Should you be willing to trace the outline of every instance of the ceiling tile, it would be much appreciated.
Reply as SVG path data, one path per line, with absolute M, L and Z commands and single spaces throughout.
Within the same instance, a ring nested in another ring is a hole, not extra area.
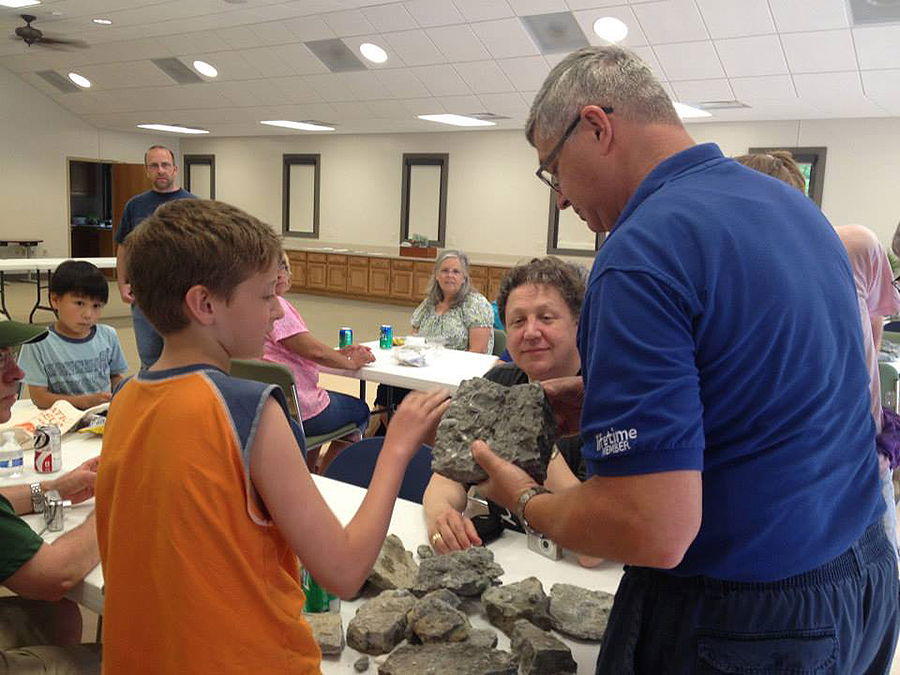
M 668 79 L 666 74 L 663 70 L 655 53 L 651 47 L 634 47 L 633 50 L 650 68 L 657 79 L 663 81 Z M 556 64 L 551 63 L 551 67 Z
M 677 101 L 688 103 L 697 103 L 707 101 L 725 101 L 734 99 L 734 95 L 727 79 L 709 79 L 707 80 L 685 80 L 671 83 Z
M 471 93 L 469 87 L 463 80 L 452 66 L 445 64 L 411 68 L 410 70 L 418 79 L 424 83 L 432 96 L 462 95 Z
M 417 28 L 418 24 L 404 7 L 399 4 L 389 4 L 362 8 L 361 11 L 378 32 L 396 31 Z
M 247 27 L 258 37 L 257 46 L 272 46 L 282 44 L 288 44 L 296 42 L 296 36 L 281 22 L 270 22 L 257 23 Z
M 352 99 L 352 95 L 346 83 L 338 78 L 336 74 L 328 73 L 330 74 L 305 76 L 306 81 L 324 101 L 328 102 L 337 101 L 346 101 Z
M 862 70 L 879 69 L 890 69 L 900 67 L 900 25 L 887 25 L 885 26 L 875 26 L 853 29 L 854 40 L 859 60 L 859 66 Z
M 398 55 L 407 66 L 426 65 L 444 62 L 444 58 L 434 44 L 424 32 L 420 30 L 385 33 L 384 37 L 388 44 Z
M 488 51 L 469 26 L 465 25 L 426 29 L 426 33 L 449 62 L 468 61 L 491 58 Z
M 474 32 L 492 55 L 496 58 L 506 58 L 540 54 L 539 50 L 519 20 L 510 18 L 478 23 L 472 25 Z
M 497 63 L 518 91 L 528 91 L 538 89 L 551 69 L 542 56 L 531 56 L 511 59 L 498 60 Z
M 413 116 L 425 114 L 434 114 L 447 112 L 442 104 L 435 98 L 418 98 L 414 99 L 406 99 L 399 101 L 409 112 Z
M 307 82 L 306 79 L 300 76 L 290 76 L 292 77 L 270 78 L 269 80 L 270 84 L 281 92 L 284 102 L 294 104 L 309 103 L 321 101 L 321 97 L 316 92 Z
M 319 17 L 304 17 L 302 18 L 286 20 L 282 25 L 287 29 L 300 41 L 312 41 L 337 37 L 332 29 Z
M 767 0 L 696 0 L 702 13 L 704 21 L 711 37 L 715 39 L 775 33 L 774 23 L 769 9 Z
M 715 41 L 715 46 L 722 64 L 729 77 L 743 77 L 782 74 L 789 72 L 778 36 L 774 35 L 741 38 L 734 38 Z
M 317 58 L 312 53 L 303 43 L 294 43 L 292 44 L 278 45 L 271 47 L 271 52 L 283 61 L 288 64 L 292 71 L 299 75 L 322 73 L 329 72 L 326 66 Z
M 342 38 L 342 41 L 365 66 L 371 70 L 380 70 L 400 67 L 404 65 L 399 56 L 392 50 L 383 36 L 379 34 L 368 34 Z M 388 59 L 382 63 L 371 62 L 363 56 L 360 50 L 360 46 L 365 43 L 372 43 L 382 48 L 386 52 Z
M 263 77 L 281 77 L 296 74 L 289 64 L 282 59 L 268 47 L 260 47 L 255 49 L 243 50 L 239 53 L 250 65 L 258 70 Z
M 850 29 L 840 30 L 785 34 L 781 36 L 781 41 L 790 71 L 796 73 L 822 72 L 856 70 L 857 60 Z
M 668 80 L 684 80 L 718 78 L 726 77 L 711 41 L 658 45 L 653 50 Z
M 232 49 L 240 49 L 251 48 L 259 44 L 259 39 L 257 35 L 246 26 L 236 26 L 234 27 L 226 28 L 215 31 L 218 36 Z
M 755 101 L 770 101 L 774 100 L 796 98 L 797 94 L 790 75 L 773 75 L 769 76 L 738 78 L 732 78 L 730 82 L 736 99 L 752 105 Z
M 517 16 L 521 16 L 568 11 L 569 9 L 564 0 L 506 0 Z
M 362 101 L 348 101 L 337 104 L 333 106 L 334 111 L 330 119 L 339 122 L 345 122 L 355 120 L 361 120 L 371 116 L 371 111 L 366 103 Z
M 430 27 L 464 23 L 464 19 L 453 3 L 445 0 L 438 2 L 431 0 L 413 0 L 403 3 L 405 9 L 421 27 Z
M 487 93 L 499 93 L 515 91 L 515 89 L 496 62 L 492 61 L 480 61 L 454 64 L 454 67 L 473 92 L 478 94 Z
M 799 97 L 808 100 L 826 100 L 836 98 L 863 98 L 863 93 L 861 79 L 858 72 L 852 72 L 797 74 L 792 77 Z
M 692 0 L 662 0 L 664 1 L 635 5 L 633 9 L 640 23 L 644 33 L 651 42 L 656 43 L 685 42 L 689 41 L 706 40 L 709 36 L 701 18 L 700 14 Z
M 619 5 L 624 5 L 626 0 L 567 0 L 567 4 L 571 10 L 582 10 Z
M 351 10 L 349 11 L 335 12 L 322 15 L 322 19 L 329 28 L 333 31 L 336 36 L 341 37 L 377 32 L 377 30 L 359 10 Z
M 883 107 L 887 108 L 895 115 L 900 115 L 900 69 L 892 70 L 866 71 L 862 72 L 863 89 L 866 97 Z
M 455 5 L 467 21 L 472 22 L 490 20 L 514 16 L 514 12 L 506 0 L 452 0 Z
M 405 117 L 408 115 L 408 111 L 404 105 L 398 101 L 394 100 L 376 100 L 374 101 L 366 101 L 367 105 L 375 117 L 387 119 Z
M 384 86 L 378 76 L 374 71 L 362 71 L 360 72 L 350 72 L 340 73 L 335 75 L 343 84 L 347 86 L 355 99 L 359 100 L 385 98 L 385 93 Z
M 478 97 L 481 101 L 485 111 L 500 115 L 505 115 L 524 118 L 528 115 L 529 109 L 529 102 L 520 93 L 500 93 L 496 94 L 482 94 Z
M 159 69 L 149 61 L 136 61 L 122 63 L 89 65 L 80 67 L 78 72 L 88 78 L 99 91 L 110 89 L 127 88 L 134 88 L 139 82 L 141 87 L 163 87 L 173 85 L 172 80 Z
M 608 43 L 593 32 L 593 24 L 597 19 L 607 17 L 615 18 L 623 22 L 628 28 L 628 36 L 618 44 L 631 48 L 647 45 L 647 39 L 632 9 L 626 6 L 578 11 L 573 13 L 584 34 L 592 45 L 603 45 Z
M 419 78 L 409 69 L 378 70 L 375 74 L 377 80 L 382 84 L 382 91 L 380 95 L 370 98 L 385 98 L 385 90 L 389 96 L 397 99 L 426 97 L 433 94 Z
M 769 0 L 769 5 L 773 14 L 777 29 L 781 32 L 796 32 L 834 29 L 851 27 L 849 12 L 844 0 Z
M 259 71 L 242 58 L 239 51 L 212 52 L 211 53 L 197 54 L 197 58 L 206 61 L 218 69 L 219 75 L 216 81 L 228 81 L 249 79 L 253 79 L 260 76 Z
M 439 101 L 448 112 L 452 113 L 465 115 L 485 112 L 481 100 L 475 96 L 451 96 L 449 97 L 437 97 Z
M 158 42 L 164 46 L 173 54 L 178 56 L 199 52 L 217 51 L 231 48 L 215 31 L 188 33 L 158 38 Z

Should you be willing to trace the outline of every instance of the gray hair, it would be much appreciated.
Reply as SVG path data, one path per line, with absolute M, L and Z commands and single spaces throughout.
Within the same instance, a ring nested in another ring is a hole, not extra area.
M 570 54 L 552 69 L 535 97 L 526 126 L 526 138 L 534 146 L 538 132 L 544 138 L 560 135 L 585 105 L 612 106 L 615 115 L 638 122 L 682 125 L 669 97 L 646 63 L 630 50 L 611 45 L 582 48 Z
M 437 275 L 441 265 L 447 258 L 454 258 L 458 259 L 465 278 L 458 292 L 451 305 L 453 307 L 462 304 L 471 290 L 469 279 L 469 261 L 467 256 L 460 251 L 448 249 L 441 252 L 438 256 L 435 262 L 432 276 L 426 297 L 430 304 L 435 306 L 444 300 L 444 295 L 437 281 Z

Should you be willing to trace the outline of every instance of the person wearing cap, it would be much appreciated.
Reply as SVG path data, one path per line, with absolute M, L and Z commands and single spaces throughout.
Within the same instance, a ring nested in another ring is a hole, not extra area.
M 0 674 L 42 672 L 65 673 L 99 673 L 100 654 L 99 645 L 81 645 L 81 614 L 76 604 L 63 598 L 64 594 L 82 580 L 99 562 L 93 511 L 84 523 L 50 543 L 45 543 L 20 516 L 40 510 L 43 505 L 43 492 L 56 489 L 62 498 L 78 504 L 93 496 L 99 456 L 56 479 L 28 484 L 0 487 L 0 584 L 18 595 L 0 598 Z M 0 322 L 0 424 L 8 422 L 24 373 L 16 363 L 21 345 L 42 340 L 47 336 L 47 328 L 11 321 Z

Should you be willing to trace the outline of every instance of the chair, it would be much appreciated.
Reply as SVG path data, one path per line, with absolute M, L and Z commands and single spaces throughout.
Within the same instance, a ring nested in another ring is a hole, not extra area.
M 336 456 L 324 471 L 323 476 L 364 488 L 368 488 L 384 441 L 383 437 L 366 438 L 349 446 Z M 411 501 L 421 504 L 425 490 L 431 478 L 431 447 L 423 444 L 410 461 L 399 490 L 399 497 Z
M 288 367 L 278 363 L 259 360 L 233 359 L 231 363 L 231 375 L 240 378 L 278 385 L 284 394 L 288 404 L 289 413 L 300 426 L 302 431 L 302 421 L 299 411 L 298 397 L 292 373 Z M 324 434 L 309 436 L 303 435 L 303 449 L 308 463 L 314 468 L 318 458 L 320 447 L 335 440 L 343 438 L 358 430 L 355 424 L 351 422 Z
M 507 335 L 505 331 L 494 328 L 493 331 L 494 342 L 492 354 L 495 356 L 499 357 L 505 352 L 507 341 Z

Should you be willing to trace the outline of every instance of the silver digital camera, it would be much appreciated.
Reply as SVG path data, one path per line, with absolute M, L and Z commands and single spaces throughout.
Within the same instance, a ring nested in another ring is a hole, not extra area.
M 538 533 L 529 532 L 527 535 L 528 548 L 552 560 L 558 560 L 562 558 L 562 550 L 556 542 Z

